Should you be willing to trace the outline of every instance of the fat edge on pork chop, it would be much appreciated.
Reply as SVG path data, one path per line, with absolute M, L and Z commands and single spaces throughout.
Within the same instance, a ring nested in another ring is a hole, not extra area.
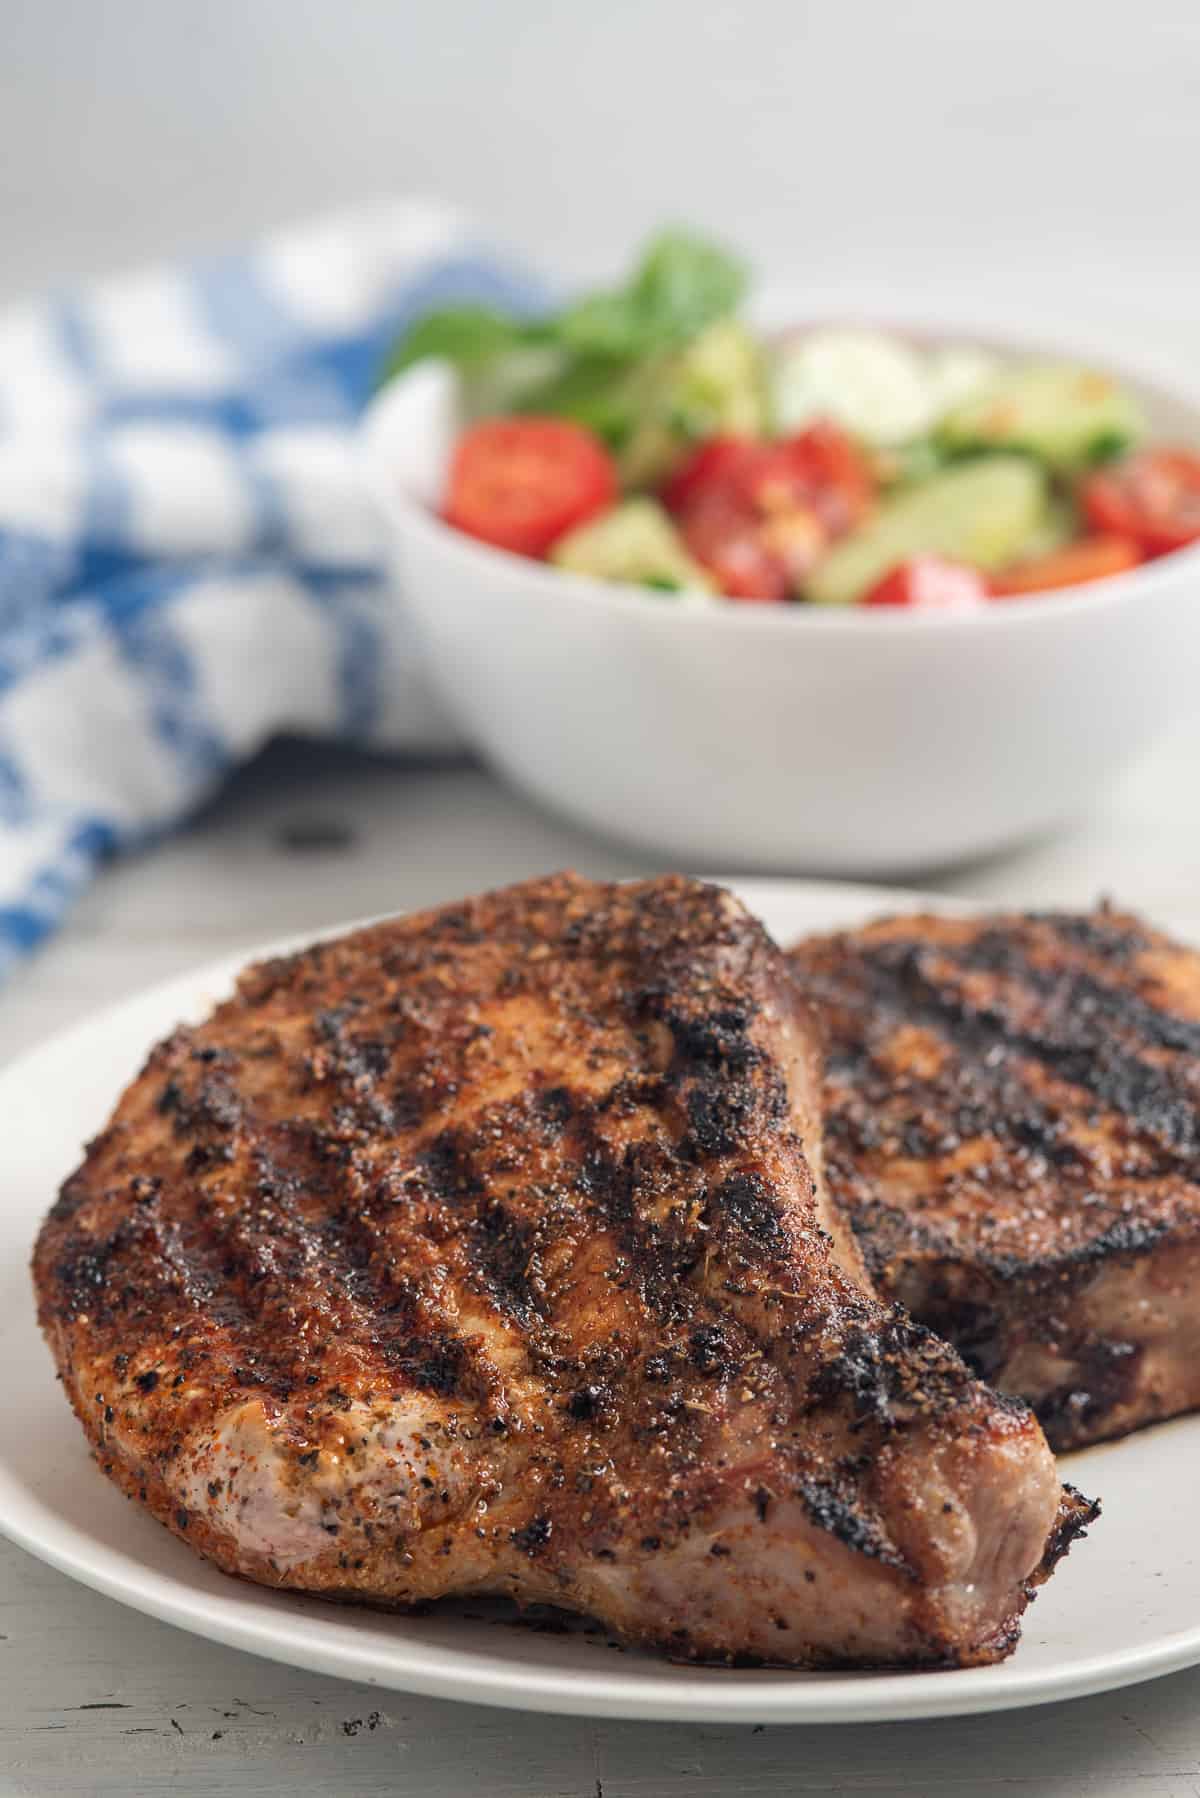
M 226 1570 L 277 1587 L 400 1606 L 460 1594 L 500 1594 L 592 1614 L 625 1637 L 688 1659 L 819 1664 L 963 1665 L 1009 1651 L 1025 1602 L 1092 1510 L 1061 1484 L 1031 1412 L 973 1381 L 954 1352 L 875 1295 L 821 1191 L 817 1070 L 810 1027 L 779 952 L 732 896 L 681 878 L 605 887 L 563 875 L 364 930 L 246 971 L 233 998 L 155 1048 L 45 1222 L 34 1258 L 41 1319 L 69 1394 L 106 1473 L 185 1541 Z

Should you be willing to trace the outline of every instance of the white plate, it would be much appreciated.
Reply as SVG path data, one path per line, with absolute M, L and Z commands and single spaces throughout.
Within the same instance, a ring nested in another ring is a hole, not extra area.
M 36 1326 L 27 1269 L 33 1235 L 55 1192 L 148 1048 L 182 1018 L 200 1016 L 227 988 L 237 965 L 227 961 L 152 990 L 60 1036 L 0 1077 L 0 1128 L 4 1201 L 0 1229 L 0 1361 L 6 1387 L 0 1435 L 0 1528 L 19 1544 L 75 1578 L 137 1609 L 223 1643 L 306 1668 L 403 1690 L 532 1710 L 636 1718 L 795 1723 L 911 1718 L 1016 1707 L 1118 1687 L 1200 1661 L 1200 1588 L 1194 1494 L 1200 1475 L 1200 1418 L 1182 1420 L 1068 1459 L 1067 1478 L 1104 1501 L 1105 1513 L 1089 1539 L 1076 1547 L 1027 1615 L 1023 1641 L 1011 1660 L 991 1668 L 924 1674 L 800 1674 L 684 1668 L 608 1647 L 602 1638 L 537 1632 L 467 1606 L 472 1615 L 399 1616 L 281 1595 L 229 1578 L 203 1562 L 101 1478 L 61 1394 Z M 739 888 L 781 941 L 915 903 L 912 895 L 808 883 L 742 882 Z

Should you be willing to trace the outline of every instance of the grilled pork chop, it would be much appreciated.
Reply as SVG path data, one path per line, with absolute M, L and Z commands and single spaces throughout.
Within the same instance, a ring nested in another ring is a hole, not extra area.
M 820 1139 L 813 1048 L 782 957 L 733 898 L 682 878 L 612 888 L 561 876 L 355 934 L 248 970 L 231 1000 L 157 1047 L 44 1225 L 34 1261 L 42 1321 L 71 1397 L 106 1473 L 220 1567 L 274 1586 L 400 1605 L 456 1594 L 503 1594 L 591 1613 L 624 1635 L 684 1657 L 806 1663 L 961 1664 L 1006 1653 L 1029 1592 L 1089 1513 L 1061 1489 L 1041 1430 L 1027 1408 L 977 1385 L 954 1352 L 875 1297 L 813 1183 Z
M 791 961 L 804 991 L 819 1004 L 828 1031 L 824 1146 L 831 1194 L 851 1221 L 881 1290 L 953 1342 L 985 1379 L 1033 1403 L 1053 1446 L 1072 1449 L 1200 1405 L 1200 958 L 1127 916 L 1104 909 L 1090 915 L 897 918 L 797 947 Z

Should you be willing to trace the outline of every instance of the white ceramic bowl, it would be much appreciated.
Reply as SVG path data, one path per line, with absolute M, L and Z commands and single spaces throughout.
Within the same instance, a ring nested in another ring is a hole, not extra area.
M 1200 669 L 1200 546 L 1091 585 L 962 615 L 743 605 L 702 597 L 683 601 L 573 575 L 482 545 L 444 525 L 434 513 L 458 419 L 456 382 L 441 364 L 417 368 L 380 394 L 365 422 L 367 478 L 389 524 L 396 572 L 437 684 L 468 737 L 517 786 L 573 819 L 683 865 L 890 875 L 964 860 L 1048 830 L 1082 809 L 1194 696 Z M 1200 443 L 1200 398 L 1185 399 L 1173 378 L 1118 371 L 1143 401 L 1155 436 Z M 960 329 L 939 336 L 1030 349 Z

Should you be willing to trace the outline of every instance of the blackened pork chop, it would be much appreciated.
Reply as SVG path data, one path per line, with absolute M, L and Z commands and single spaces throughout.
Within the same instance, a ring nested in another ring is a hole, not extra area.
M 1028 1409 L 978 1385 L 952 1350 L 876 1298 L 820 1195 L 817 1075 L 810 1030 L 780 954 L 730 895 L 682 878 L 604 887 L 565 875 L 370 929 L 248 970 L 229 1002 L 156 1048 L 43 1226 L 34 1264 L 43 1326 L 103 1469 L 182 1538 L 225 1569 L 274 1586 L 400 1605 L 456 1594 L 504 1594 L 593 1614 L 624 1635 L 685 1657 L 801 1663 L 964 1664 L 1007 1652 L 1028 1593 L 1088 1514 L 1060 1485 L 1043 1434 Z
M 897 918 L 799 945 L 790 959 L 799 984 L 823 1014 L 827 1043 L 825 1115 L 827 1180 L 835 1203 L 848 1215 L 881 1290 L 951 1341 L 985 1379 L 1033 1404 L 1054 1447 L 1075 1448 L 1200 1405 L 1200 958 L 1127 915 L 1105 908 L 1086 915 Z

